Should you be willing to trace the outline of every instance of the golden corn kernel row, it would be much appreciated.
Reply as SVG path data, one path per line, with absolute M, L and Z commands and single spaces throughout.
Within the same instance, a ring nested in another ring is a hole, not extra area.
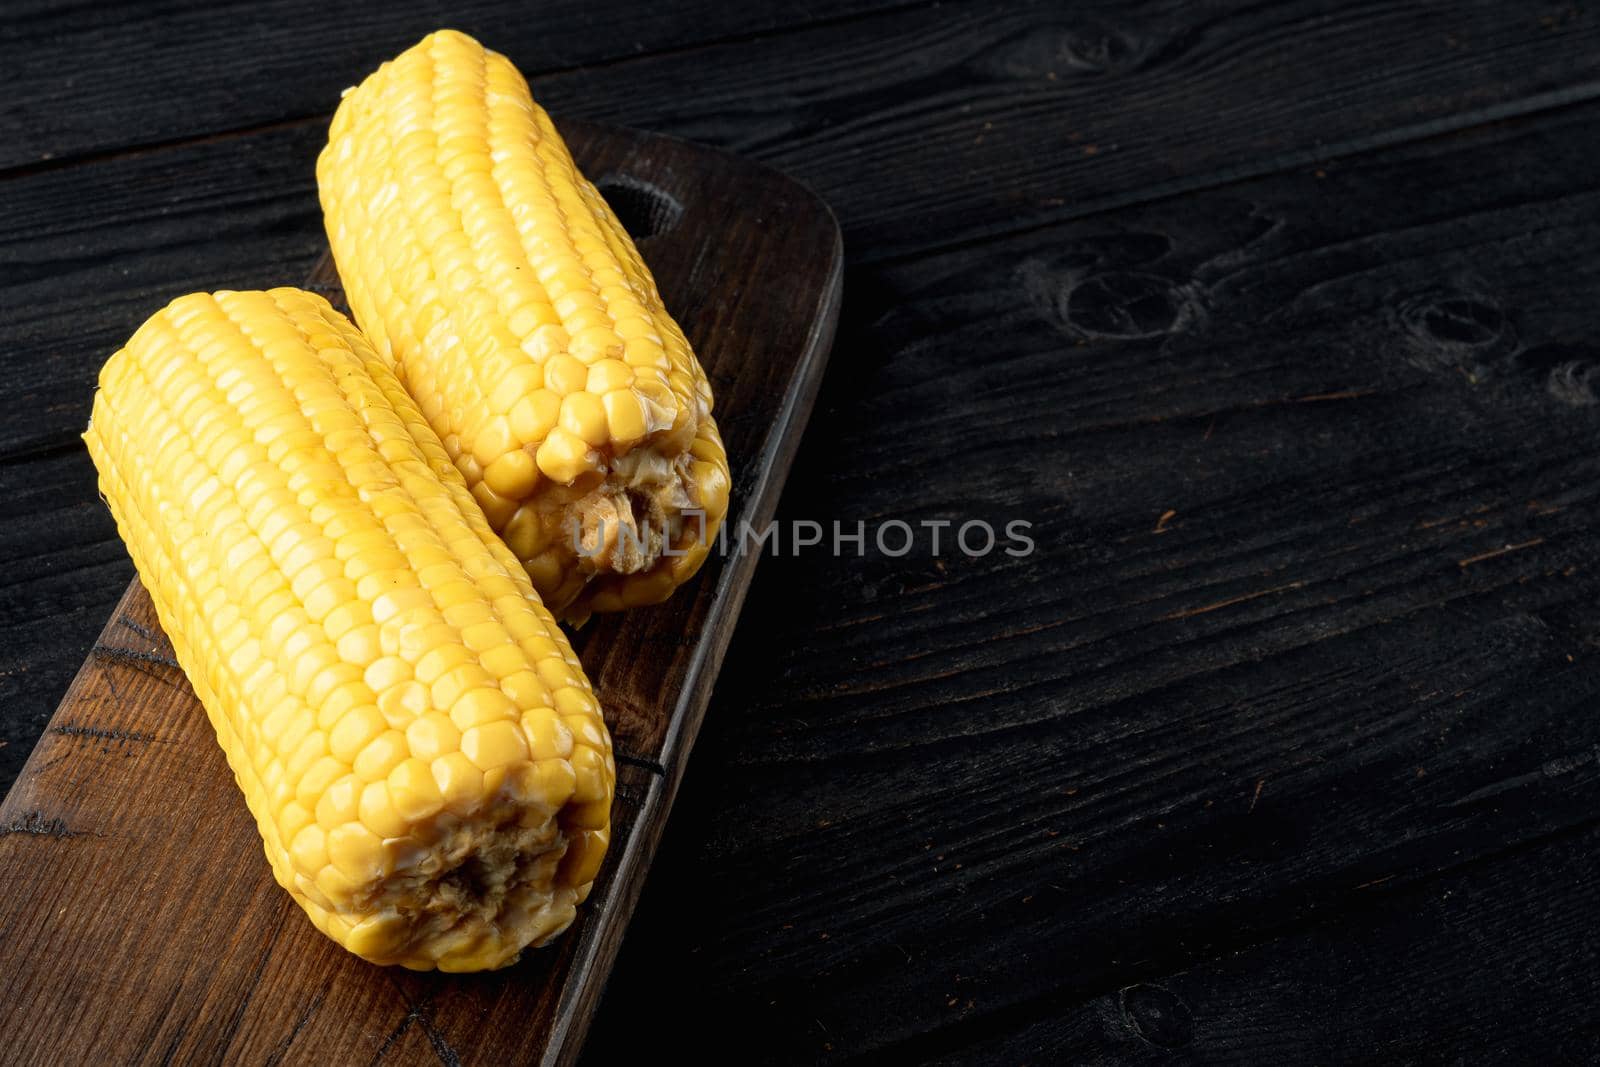
M 588 891 L 607 845 L 614 772 L 610 742 L 596 700 L 564 635 L 538 600 L 517 560 L 495 536 L 439 440 L 384 360 L 351 324 L 315 294 L 282 290 L 186 295 L 149 319 L 103 369 L 86 440 L 116 522 L 255 817 L 276 878 L 325 933 L 369 961 L 468 971 L 501 966 L 564 929 Z
M 706 377 L 626 231 L 595 188 L 578 171 L 563 141 L 511 62 L 459 32 L 440 30 L 383 66 L 344 98 L 318 161 L 319 188 L 334 256 L 355 318 L 416 399 L 495 527 L 507 540 L 551 610 L 574 617 L 662 600 L 699 568 L 728 507 L 729 475 Z

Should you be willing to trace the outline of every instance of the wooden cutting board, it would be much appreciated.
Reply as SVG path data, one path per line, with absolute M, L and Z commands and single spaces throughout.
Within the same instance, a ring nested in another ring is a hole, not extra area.
M 420 974 L 366 964 L 320 935 L 272 879 L 252 818 L 140 584 L 130 585 L 0 809 L 0 1045 L 5 1063 L 205 1062 L 210 1063 L 571 1063 L 576 1057 L 646 876 L 760 553 L 730 545 L 666 605 L 593 620 L 574 637 L 613 731 L 618 769 L 613 841 L 597 886 L 573 927 L 559 942 L 498 973 L 462 976 Z M 770 520 L 817 390 L 834 329 L 841 283 L 841 242 L 832 214 L 813 194 L 770 170 L 701 147 L 648 134 L 561 122 L 584 172 L 596 179 L 639 242 L 667 302 L 707 367 L 735 478 L 729 526 Z M 325 256 L 308 284 L 342 306 L 337 278 Z

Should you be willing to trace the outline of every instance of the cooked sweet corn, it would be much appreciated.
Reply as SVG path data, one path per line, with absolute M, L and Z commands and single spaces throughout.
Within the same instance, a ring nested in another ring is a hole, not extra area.
M 443 447 L 390 369 L 355 328 L 319 296 L 293 289 L 186 295 L 148 320 L 104 366 L 86 439 L 106 498 L 180 661 L 204 707 L 255 818 L 275 877 L 324 933 L 367 960 L 421 969 L 474 970 L 499 967 L 564 930 L 589 890 L 606 847 L 615 774 L 609 735 L 579 662 L 514 557 L 494 534 Z
M 706 377 L 617 216 L 577 169 L 564 143 L 511 62 L 459 32 L 440 30 L 389 62 L 344 97 L 318 161 L 319 188 L 334 257 L 355 318 L 412 393 L 496 529 L 506 538 L 549 607 L 572 618 L 659 601 L 699 569 L 728 508 L 729 475 Z

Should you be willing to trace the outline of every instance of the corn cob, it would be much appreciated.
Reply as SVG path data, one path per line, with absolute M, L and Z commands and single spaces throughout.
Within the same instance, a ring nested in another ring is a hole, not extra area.
M 390 61 L 344 97 L 318 161 L 319 189 L 334 257 L 356 320 L 416 399 L 498 532 L 505 537 L 550 609 L 569 618 L 661 601 L 699 568 L 728 507 L 729 475 L 706 376 L 660 296 L 631 239 L 595 187 L 580 174 L 561 138 L 511 62 L 457 31 L 439 31 Z
M 494 535 L 445 451 L 398 380 L 356 329 L 319 296 L 293 289 L 183 296 L 147 321 L 102 370 L 86 440 L 115 520 L 255 817 L 274 876 L 324 933 L 367 960 L 419 969 L 474 970 L 499 967 L 566 928 L 589 889 L 607 844 L 614 773 L 610 739 L 579 662 L 515 559 Z

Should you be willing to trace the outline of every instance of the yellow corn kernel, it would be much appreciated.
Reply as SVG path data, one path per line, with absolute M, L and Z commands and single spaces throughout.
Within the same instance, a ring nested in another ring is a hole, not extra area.
M 511 416 L 513 433 L 521 440 L 529 442 L 541 441 L 558 423 L 561 399 L 553 390 L 542 388 L 520 398 L 512 409 Z
M 605 409 L 601 397 L 589 392 L 576 392 L 563 398 L 560 420 L 561 427 L 591 447 L 603 444 L 610 438 Z
M 443 807 L 443 797 L 432 775 L 431 768 L 424 760 L 414 756 L 404 761 L 390 772 L 388 780 L 390 802 L 401 817 L 414 822 L 420 822 L 436 814 Z
M 529 756 L 529 746 L 519 723 L 501 720 L 473 727 L 463 733 L 462 752 L 477 766 L 485 771 L 526 762 Z
M 575 836 L 574 845 L 563 858 L 559 877 L 581 880 L 585 884 L 592 882 L 598 871 L 609 842 L 609 828 L 579 831 Z
M 519 448 L 505 453 L 494 460 L 484 471 L 484 479 L 497 494 L 508 499 L 521 499 L 530 493 L 538 482 L 539 472 L 533 456 L 526 450 Z
M 497 539 L 450 455 L 387 363 L 352 325 L 313 293 L 282 289 L 183 296 L 146 322 L 105 365 L 85 441 L 100 473 L 100 488 L 257 822 L 274 875 L 321 931 L 373 962 L 466 971 L 503 966 L 569 924 L 595 867 L 589 797 L 607 779 L 592 744 L 574 747 L 569 691 L 583 690 L 582 737 L 604 736 L 604 723 L 565 637 L 539 601 L 518 559 Z M 493 479 L 509 490 L 516 479 L 502 468 Z
M 633 241 L 594 186 L 580 174 L 562 139 L 510 61 L 457 31 L 439 31 L 382 66 L 340 102 L 318 163 L 319 195 L 334 256 L 356 319 L 401 376 L 496 530 L 504 535 L 549 608 L 570 618 L 662 600 L 699 569 L 727 511 L 729 476 L 707 377 L 677 323 L 669 315 Z
M 363 787 L 358 804 L 358 816 L 362 824 L 378 836 L 380 841 L 405 838 L 408 828 L 407 821 L 396 809 L 384 780 L 370 781 Z
M 432 764 L 433 777 L 447 808 L 458 815 L 467 815 L 478 805 L 484 794 L 482 771 L 463 753 L 458 751 L 445 754 L 435 759 Z

